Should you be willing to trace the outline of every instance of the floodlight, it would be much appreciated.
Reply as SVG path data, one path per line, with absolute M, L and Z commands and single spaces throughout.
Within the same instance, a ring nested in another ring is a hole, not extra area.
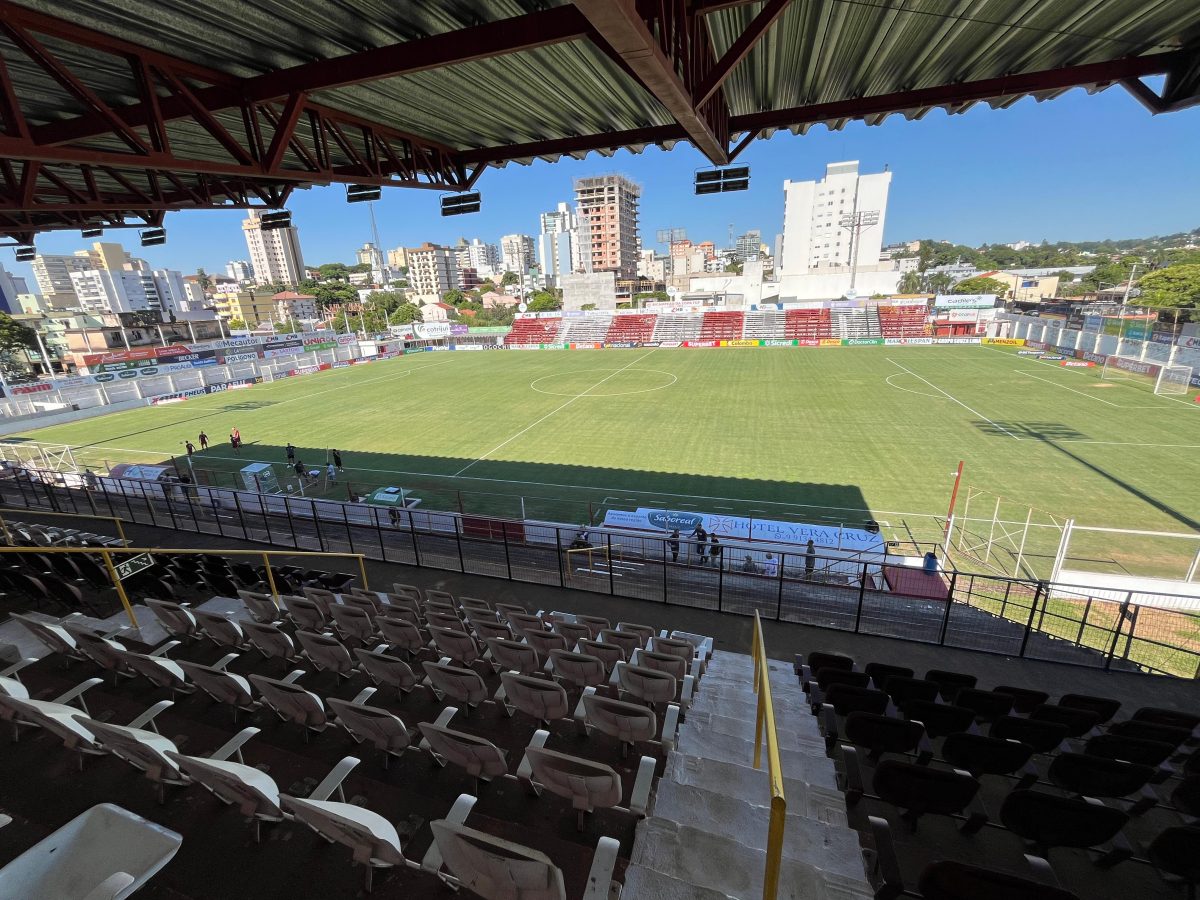
M 17 245 L 15 249 L 15 257 L 17 261 L 25 262 L 34 260 L 37 254 L 34 244 Z
M 101 237 L 103 234 L 103 229 L 99 227 L 91 227 L 87 228 L 81 229 L 81 237 L 85 239 Z
M 157 228 L 151 228 L 140 231 L 140 239 L 142 247 L 166 244 L 166 232 L 164 228 L 159 227 Z
M 721 169 L 700 170 L 695 173 L 694 182 L 694 188 L 697 195 L 713 194 L 724 192 L 748 190 L 750 171 L 746 165 Z
M 291 213 L 287 210 L 281 210 L 263 214 L 260 218 L 260 227 L 262 231 L 271 230 L 278 230 L 291 227 Z
M 479 212 L 481 207 L 481 196 L 478 191 L 462 193 L 441 197 L 441 215 L 445 217 Z
M 352 184 L 347 186 L 346 191 L 346 199 L 348 203 L 371 201 L 380 199 L 381 195 L 381 188 L 376 185 L 358 185 Z

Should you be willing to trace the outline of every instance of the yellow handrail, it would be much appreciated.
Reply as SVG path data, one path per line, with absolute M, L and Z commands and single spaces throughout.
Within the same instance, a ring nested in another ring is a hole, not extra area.
M 0 507 L 0 514 L 9 512 L 18 512 L 26 514 L 33 513 L 40 517 L 55 517 L 76 518 L 93 520 L 110 521 L 114 523 L 122 543 L 128 543 L 122 524 L 123 520 L 117 516 L 109 516 L 94 514 L 86 514 L 55 512 L 36 509 L 17 507 Z M 6 543 L 12 543 L 7 524 L 1 514 L 0 516 L 0 528 L 3 532 Z
M 604 559 L 611 565 L 612 557 L 607 546 L 598 545 L 565 550 L 568 562 L 565 574 L 567 580 L 571 580 L 571 571 L 570 558 L 572 554 L 586 553 L 588 560 L 587 566 L 590 570 L 593 566 L 592 553 L 602 554 Z
M 779 883 L 783 840 L 786 821 L 786 803 L 767 660 L 760 616 L 757 609 L 754 614 L 754 622 L 752 655 L 754 663 L 754 690 L 758 697 L 755 730 L 754 768 L 761 768 L 761 750 L 764 733 L 766 739 L 771 806 L 763 889 L 763 900 L 776 900 Z
M 0 546 L 0 553 L 29 553 L 34 554 L 53 553 L 101 555 L 104 560 L 105 568 L 129 619 L 134 628 L 139 628 L 132 606 L 117 574 L 112 559 L 112 554 L 118 553 L 133 554 L 154 553 L 214 555 L 221 556 L 262 556 L 272 596 L 278 606 L 278 595 L 270 563 L 270 556 L 293 557 L 297 556 L 312 557 L 352 558 L 358 561 L 363 590 L 369 589 L 364 553 L 349 553 L 289 550 L 245 550 L 210 548 L 206 549 L 163 547 L 158 548 L 146 547 L 45 547 L 41 546 L 23 547 Z

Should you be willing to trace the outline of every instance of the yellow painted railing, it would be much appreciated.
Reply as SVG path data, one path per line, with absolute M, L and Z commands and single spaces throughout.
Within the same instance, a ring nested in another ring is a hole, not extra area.
M 786 817 L 786 804 L 767 660 L 760 616 L 757 609 L 754 614 L 753 646 L 752 653 L 754 664 L 754 690 L 758 697 L 755 732 L 754 768 L 761 768 L 761 753 L 764 736 L 766 745 L 771 804 L 763 888 L 763 900 L 775 900 L 779 885 L 782 849 Z
M 0 531 L 2 531 L 5 543 L 12 543 L 7 523 L 3 516 L 4 513 L 21 513 L 25 515 L 35 514 L 40 517 L 83 519 L 113 522 L 122 543 L 128 543 L 122 524 L 123 520 L 119 517 L 93 514 L 63 513 L 38 510 L 34 511 L 28 508 L 12 507 L 0 507 Z
M 16 547 L 0 547 L 0 553 L 57 554 L 77 554 L 99 555 L 103 558 L 106 571 L 133 627 L 139 627 L 131 604 L 118 575 L 112 559 L 114 554 L 138 555 L 143 554 L 179 554 L 229 556 L 254 556 L 262 559 L 271 593 L 277 604 L 279 596 L 272 571 L 271 557 L 313 557 L 354 559 L 358 562 L 363 589 L 369 589 L 364 555 L 359 553 L 346 553 L 290 550 L 265 551 L 255 550 L 174 548 L 124 547 L 119 548 L 101 547 Z
M 611 564 L 613 558 L 609 548 L 603 545 L 599 545 L 565 550 L 567 561 L 565 576 L 568 581 L 572 576 L 572 555 L 587 554 L 587 569 L 593 569 L 593 555 Z M 622 549 L 618 543 L 616 558 L 623 561 Z

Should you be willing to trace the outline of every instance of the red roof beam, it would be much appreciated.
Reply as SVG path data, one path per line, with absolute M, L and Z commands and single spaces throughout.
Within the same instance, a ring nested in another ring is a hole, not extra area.
M 768 0 L 746 29 L 717 61 L 701 80 L 694 93 L 694 102 L 696 106 L 702 105 L 718 90 L 733 71 L 750 52 L 767 31 L 786 10 L 792 0 Z

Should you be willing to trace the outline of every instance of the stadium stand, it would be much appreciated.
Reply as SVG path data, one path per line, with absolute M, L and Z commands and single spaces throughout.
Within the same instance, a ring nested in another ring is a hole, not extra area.
M 924 306 L 895 306 L 880 304 L 878 308 L 878 313 L 881 336 L 894 338 L 924 336 L 927 332 L 926 318 L 927 312 Z
M 879 335 L 877 319 L 873 326 L 870 312 L 874 307 L 865 308 L 859 307 L 835 307 L 830 310 L 831 318 L 831 332 L 833 337 L 844 339 L 873 337 Z
M 829 309 L 820 308 L 816 309 L 791 309 L 786 311 L 785 330 L 784 339 L 814 340 L 825 339 L 833 336 L 830 313 Z
M 612 323 L 612 316 L 592 314 L 588 316 L 563 319 L 564 327 L 558 339 L 564 342 L 579 342 L 588 343 L 604 341 L 607 333 Z
M 643 342 L 652 340 L 656 323 L 658 318 L 656 314 L 641 314 L 639 315 L 619 315 L 613 317 L 608 331 L 602 339 L 606 342 Z
M 703 314 L 699 334 L 699 340 L 723 340 L 740 339 L 742 335 L 744 322 L 744 313 L 737 311 L 708 311 Z
M 653 341 L 665 341 L 669 342 L 694 340 L 698 339 L 701 325 L 701 317 L 692 315 L 659 314 L 657 318 L 652 337 Z
M 781 310 L 759 311 L 746 312 L 742 337 L 746 339 L 784 339 L 786 335 L 787 314 Z
M 509 346 L 558 342 L 562 327 L 562 318 L 519 318 L 514 321 L 512 329 L 505 337 L 505 345 Z

